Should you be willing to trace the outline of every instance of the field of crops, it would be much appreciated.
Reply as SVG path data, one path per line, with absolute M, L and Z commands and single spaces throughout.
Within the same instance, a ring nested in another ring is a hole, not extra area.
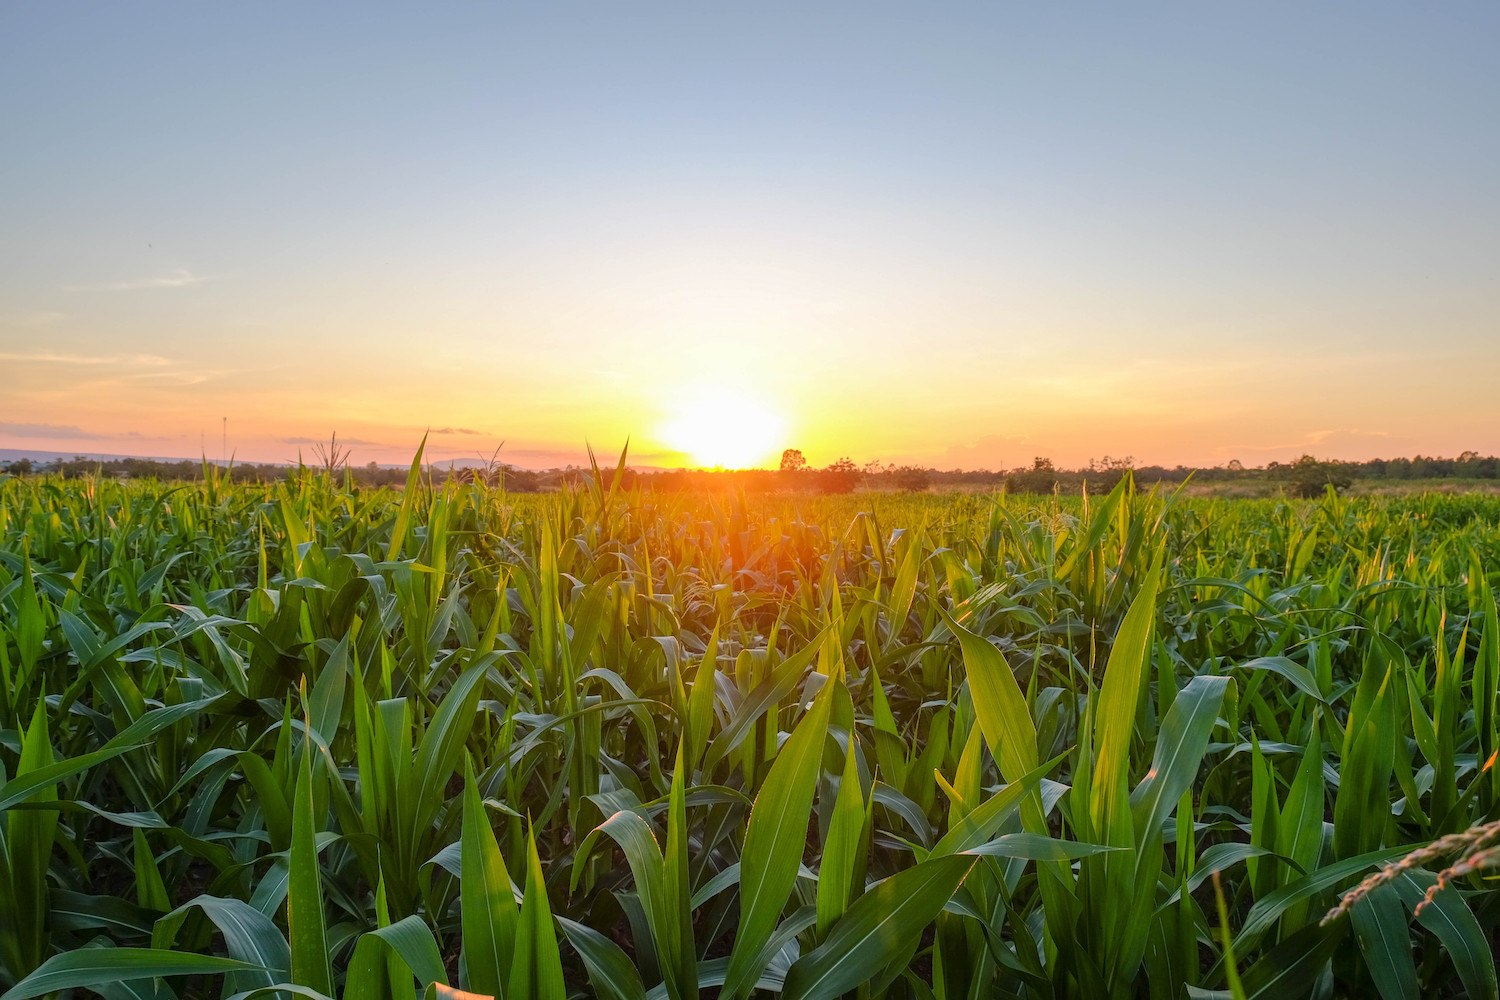
M 431 485 L 415 470 L 405 490 L 370 490 L 318 472 L 268 486 L 0 478 L 0 1000 L 84 990 L 115 998 L 484 996 L 522 998 L 1003 998 L 1497 996 L 1494 950 L 1500 910 L 1483 874 L 1500 814 L 1498 614 L 1487 571 L 1500 567 L 1500 498 L 1455 496 L 1321 501 L 1207 500 L 1134 492 L 1128 479 L 1109 497 L 649 495 L 616 489 L 609 469 L 578 492 L 514 498 L 479 485 Z M 1329 911 L 1364 877 L 1447 834 L 1445 839 Z

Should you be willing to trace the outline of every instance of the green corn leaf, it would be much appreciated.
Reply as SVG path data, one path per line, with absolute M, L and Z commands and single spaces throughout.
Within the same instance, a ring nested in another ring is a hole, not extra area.
M 692 918 L 692 896 L 685 794 L 687 758 L 686 744 L 680 742 L 669 795 L 667 835 L 663 848 L 663 923 L 658 948 L 666 972 L 669 996 L 676 1000 L 697 997 L 699 990 Z
M 853 892 L 852 881 L 857 869 L 857 853 L 862 842 L 867 811 L 857 765 L 856 742 L 850 738 L 844 768 L 819 866 L 816 901 L 817 907 L 817 931 L 821 938 L 845 912 Z
M 711 742 L 705 756 L 702 768 L 705 773 L 712 772 L 720 761 L 743 742 L 760 720 L 796 687 L 808 667 L 818 655 L 822 645 L 828 638 L 832 628 L 826 628 L 804 647 L 777 665 L 772 675 L 755 688 L 736 711 L 729 722 Z
M 1045 762 L 1010 783 L 970 811 L 939 840 L 930 853 L 933 858 L 970 851 L 989 840 L 993 835 L 1020 807 L 1026 796 L 1037 788 L 1044 777 L 1066 757 L 1066 752 Z
M 322 883 L 317 843 L 312 784 L 312 749 L 310 740 L 304 742 L 295 790 L 289 860 L 290 877 L 287 900 L 287 920 L 290 949 L 292 981 L 330 996 L 334 993 L 323 905 Z
M 1128 488 L 1129 477 L 1122 477 L 1101 504 L 1091 520 L 1089 528 L 1086 533 L 1075 545 L 1067 559 L 1056 569 L 1055 577 L 1060 580 L 1068 579 L 1080 560 L 1095 550 L 1105 535 L 1109 527 L 1109 523 Z
M 1133 846 L 1134 832 L 1128 804 L 1129 752 L 1134 733 L 1136 712 L 1146 668 L 1160 569 L 1154 566 L 1143 583 L 1118 632 L 1105 670 L 1094 727 L 1095 768 L 1092 777 L 1092 795 L 1088 806 L 1092 827 L 1106 843 L 1118 846 Z
M 907 765 L 907 747 L 901 738 L 877 669 L 872 666 L 868 675 L 868 680 L 875 726 L 875 747 L 880 773 L 886 784 L 898 789 L 905 788 Z
M 406 779 L 398 783 L 398 793 L 404 821 L 409 824 L 411 842 L 416 842 L 420 833 L 443 803 L 445 789 L 461 762 L 465 743 L 473 727 L 477 705 L 486 668 L 477 664 L 461 674 L 439 704 L 419 744 L 410 769 L 402 776 Z
M 1280 675 L 1292 683 L 1299 691 L 1319 702 L 1325 702 L 1325 696 L 1319 687 L 1316 679 L 1306 667 L 1284 656 L 1269 656 L 1256 658 L 1234 665 L 1233 669 L 1247 671 L 1266 671 Z
M 394 523 L 386 556 L 387 561 L 395 561 L 402 553 L 406 537 L 419 494 L 421 463 L 427 437 L 425 433 L 411 464 L 402 496 L 401 504 Z
M 993 840 L 968 849 L 964 854 L 1038 861 L 1068 861 L 1124 849 L 1055 838 L 1029 833 L 1021 832 L 1003 835 Z
M 559 951 L 533 831 L 529 831 L 527 850 L 527 873 L 523 901 L 519 915 L 510 980 L 505 995 L 510 1000 L 565 1000 L 566 994 Z
M 809 711 L 779 751 L 752 808 L 741 857 L 740 916 L 723 994 L 725 1000 L 739 1000 L 753 988 L 760 971 L 753 963 L 775 928 L 794 885 L 802 857 L 814 791 L 820 770 L 834 684 L 823 687 Z
M 346 634 L 338 643 L 313 685 L 309 700 L 310 717 L 308 722 L 319 734 L 326 745 L 336 737 L 348 686 L 350 636 Z
M 478 789 L 471 763 L 466 760 L 461 842 L 463 879 L 459 880 L 463 954 L 470 987 L 479 993 L 499 996 L 504 983 L 508 982 L 519 915 L 510 878 Z
M 39 767 L 24 772 L 0 786 L 0 813 L 39 796 L 43 790 L 51 788 L 59 782 L 99 764 L 138 748 L 141 744 L 130 745 L 120 744 Z
M 1130 796 L 1137 831 L 1158 831 L 1183 794 L 1192 784 L 1202 763 L 1210 735 L 1217 721 L 1225 695 L 1234 683 L 1229 677 L 1200 675 L 1194 677 L 1177 695 L 1161 725 L 1150 770 Z
M 0 935 L 0 946 L 16 952 L 6 957 L 18 976 L 29 972 L 41 964 L 47 953 L 45 928 L 48 922 L 49 899 L 47 873 L 53 852 L 59 818 L 59 812 L 44 806 L 59 799 L 55 788 L 51 783 L 37 787 L 30 797 L 36 809 L 12 808 L 8 814 L 0 814 L 0 821 L 6 821 L 4 842 L 0 844 L 0 864 L 8 868 L 8 898 L 0 902 L 0 912 L 13 926 Z M 54 758 L 45 697 L 37 702 L 31 723 L 22 740 L 17 779 L 4 787 L 24 781 L 27 777 L 47 771 Z
M 137 901 L 144 908 L 165 912 L 173 908 L 153 852 L 149 846 L 144 829 L 137 827 L 132 830 L 133 852 L 136 879 Z
M 925 519 L 915 532 L 907 531 L 902 540 L 905 547 L 892 587 L 889 600 L 891 635 L 892 639 L 897 638 L 905 628 L 915 594 L 920 569 L 924 554 Z
M 1234 865 L 1252 858 L 1267 857 L 1276 857 L 1275 853 L 1262 847 L 1239 842 L 1227 842 L 1214 845 L 1203 852 L 1193 865 L 1192 872 L 1184 881 L 1182 886 L 1173 892 L 1157 909 L 1162 909 L 1178 901 L 1184 891 L 1192 893 L 1215 873 L 1223 872 Z
M 883 880 L 856 900 L 819 947 L 799 958 L 788 971 L 782 1000 L 829 1000 L 857 987 L 878 972 L 890 955 L 898 954 L 937 917 L 977 861 L 972 855 L 954 855 L 930 860 Z
M 1359 897 L 1350 910 L 1350 923 L 1370 974 L 1384 1000 L 1416 1000 L 1420 995 L 1415 961 L 1405 913 L 1399 895 L 1393 886 L 1386 883 Z
M 569 942 L 583 961 L 595 993 L 603 1000 L 646 1000 L 646 991 L 636 966 L 620 947 L 606 936 L 586 925 L 559 916 L 558 922 Z
M 719 632 L 717 624 L 710 636 L 689 696 L 687 745 L 689 749 L 691 763 L 696 766 L 702 759 L 708 745 L 714 719 L 716 660 L 719 641 Z
M 1159 828 L 1138 828 L 1132 814 L 1128 785 L 1131 746 L 1135 735 L 1135 722 L 1148 663 L 1160 569 L 1158 556 L 1116 635 L 1099 692 L 1093 732 L 1094 771 L 1091 778 L 1088 812 L 1092 840 L 1111 847 L 1137 848 L 1136 854 L 1110 853 L 1083 862 L 1092 893 L 1103 893 L 1091 918 L 1095 923 L 1108 979 L 1119 981 L 1132 978 L 1144 953 L 1149 924 L 1141 918 L 1153 902 L 1150 891 L 1162 862 Z M 1182 776 L 1196 771 L 1202 749 L 1194 757 L 1192 744 L 1200 735 L 1206 743 L 1207 732 L 1199 710 L 1222 697 L 1223 685 L 1200 688 L 1197 699 L 1188 699 L 1186 690 L 1177 694 L 1168 718 L 1177 720 L 1180 747 L 1158 744 L 1173 772 L 1152 776 L 1166 794 L 1153 795 L 1148 785 L 1142 821 L 1175 805 L 1183 787 Z
M 1305 997 L 1344 939 L 1349 924 L 1343 920 L 1326 925 L 1313 924 L 1304 928 L 1269 951 L 1242 975 L 1243 988 L 1249 1000 L 1284 1000 L 1288 997 Z
M 1389 816 L 1390 783 L 1394 765 L 1395 742 L 1398 734 L 1395 695 L 1396 685 L 1405 683 L 1397 674 L 1399 651 L 1384 652 L 1381 637 L 1375 637 L 1376 650 L 1368 656 L 1349 716 L 1341 759 L 1340 780 L 1334 807 L 1334 845 L 1336 857 L 1348 857 L 1373 851 L 1380 845 Z
M 225 946 L 231 957 L 255 967 L 255 971 L 231 973 L 225 984 L 236 991 L 270 986 L 290 978 L 291 955 L 287 941 L 268 916 L 241 900 L 200 895 L 167 914 L 156 922 L 152 932 L 152 948 L 167 949 L 173 944 L 179 930 L 194 909 L 201 911 L 215 926 L 224 937 Z
M 335 1000 L 326 995 L 306 987 L 284 982 L 270 987 L 265 987 L 234 994 L 225 998 L 225 1000 L 284 1000 L 288 996 L 300 997 L 306 1000 Z
M 88 989 L 117 982 L 173 976 L 211 976 L 240 971 L 261 971 L 258 966 L 226 958 L 152 949 L 122 948 L 91 948 L 71 951 L 55 955 L 1 996 L 0 1000 L 28 1000 L 68 989 Z
M 1314 899 L 1337 888 L 1352 878 L 1373 867 L 1377 867 L 1406 854 L 1407 848 L 1395 847 L 1374 852 L 1326 865 L 1257 901 L 1247 914 L 1234 943 L 1235 950 L 1241 954 L 1250 954 L 1261 937 L 1292 905 Z
M 438 945 L 430 930 L 420 917 L 413 915 L 362 935 L 376 938 L 388 946 L 423 987 L 434 983 L 446 986 L 446 973 Z M 406 975 L 403 983 L 410 984 L 410 978 Z
M 1004 656 L 994 644 L 970 631 L 939 609 L 950 630 L 959 637 L 975 713 L 985 737 L 1006 780 L 1013 782 L 1037 766 L 1036 733 L 1024 697 Z
M 1467 903 L 1454 888 L 1448 887 L 1436 893 L 1416 918 L 1419 923 L 1438 938 L 1453 961 L 1467 996 L 1481 1000 L 1500 1000 L 1500 986 L 1497 982 L 1496 959 L 1481 925 Z M 1420 869 L 1408 869 L 1398 874 L 1392 884 L 1409 910 L 1415 911 L 1436 882 L 1436 875 Z
M 1310 728 L 1310 735 L 1285 803 L 1281 808 L 1276 842 L 1279 853 L 1296 864 L 1302 873 L 1316 869 L 1322 853 L 1325 800 L 1325 779 L 1323 768 L 1322 746 L 1315 711 Z M 1289 909 L 1283 920 L 1286 928 L 1291 931 L 1302 924 L 1306 914 L 1306 904 L 1299 904 Z M 1279 881 L 1284 885 L 1294 877 L 1291 870 L 1283 867 Z
M 246 751 L 239 756 L 239 764 L 247 780 L 254 789 L 257 803 L 264 818 L 267 835 L 273 848 L 277 850 L 285 850 L 290 846 L 292 831 L 292 803 L 288 801 L 287 792 L 278 782 L 270 766 L 256 752 Z
M 1258 736 L 1251 732 L 1251 843 L 1272 853 L 1277 845 L 1277 833 L 1280 820 L 1274 769 L 1264 756 Z M 1260 899 L 1274 888 L 1274 866 L 1256 856 L 1248 859 L 1247 865 L 1252 895 Z

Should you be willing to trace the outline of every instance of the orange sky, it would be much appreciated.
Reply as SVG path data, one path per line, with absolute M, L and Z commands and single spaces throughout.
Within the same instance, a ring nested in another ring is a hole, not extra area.
M 406 461 L 427 429 L 435 460 L 490 455 L 533 468 L 583 460 L 585 442 L 647 465 L 773 464 L 784 446 L 820 465 L 839 457 L 967 468 L 1023 465 L 1039 454 L 1071 467 L 1107 454 L 1166 464 L 1500 451 L 1500 402 L 1488 387 L 1500 365 L 1500 132 L 1500 72 L 1487 46 L 1500 22 L 1495 7 L 1458 5 L 1442 20 L 1414 8 L 1366 10 L 1355 20 L 1308 8 L 1181 9 L 1160 17 L 957 6 L 943 19 L 888 8 L 771 6 L 614 12 L 581 22 L 559 9 L 448 12 L 369 7 L 354 31 L 344 15 L 303 9 L 297 32 L 277 28 L 294 8 L 103 9 L 83 20 L 51 5 L 13 5 L 0 12 L 0 110 L 8 131 L 0 198 L 0 449 L 218 458 L 224 448 L 247 461 L 291 461 L 336 430 L 357 463 Z

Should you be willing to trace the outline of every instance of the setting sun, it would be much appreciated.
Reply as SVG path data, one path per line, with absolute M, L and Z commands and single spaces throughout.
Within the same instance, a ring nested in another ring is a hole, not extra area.
M 786 427 L 783 418 L 749 392 L 726 387 L 718 391 L 695 389 L 681 396 L 673 406 L 670 418 L 661 431 L 665 443 L 705 467 L 744 468 L 766 464 L 781 446 Z

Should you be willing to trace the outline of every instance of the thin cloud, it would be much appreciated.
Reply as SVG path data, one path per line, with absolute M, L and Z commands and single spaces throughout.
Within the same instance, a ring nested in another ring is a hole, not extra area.
M 17 328 L 28 329 L 38 329 L 53 326 L 61 323 L 68 319 L 68 315 L 62 312 L 50 310 L 32 310 L 25 312 L 10 314 L 0 321 L 7 325 Z
M 483 431 L 467 428 L 461 428 L 445 427 L 431 430 L 430 433 L 440 435 L 456 435 L 479 436 L 487 436 Z
M 20 363 L 56 364 L 86 366 L 122 365 L 149 366 L 161 366 L 173 364 L 171 359 L 154 355 L 88 355 L 50 352 L 28 353 L 0 352 L 0 361 Z
M 122 292 L 156 289 L 166 289 L 188 287 L 211 279 L 207 276 L 197 275 L 186 269 L 177 269 L 166 274 L 153 277 L 89 285 L 64 286 L 65 290 L 74 291 L 99 291 Z
M 125 377 L 130 381 L 137 382 L 155 380 L 161 382 L 173 383 L 183 385 L 199 385 L 225 373 L 217 371 L 176 370 L 172 371 L 159 371 L 143 372 Z
M 92 440 L 102 439 L 104 435 L 87 432 L 75 426 L 38 423 L 0 422 L 0 434 L 12 437 L 43 439 Z
M 330 442 L 326 439 L 299 436 L 279 438 L 280 443 L 294 445 L 326 445 Z M 338 439 L 338 445 L 377 447 L 388 447 L 385 443 L 356 438 Z
M 1380 430 L 1366 430 L 1355 428 L 1339 428 L 1331 430 L 1315 430 L 1293 439 L 1263 445 L 1240 443 L 1217 448 L 1218 453 L 1233 457 L 1244 455 L 1256 460 L 1263 460 L 1280 456 L 1289 457 L 1296 453 L 1313 453 L 1323 457 L 1359 455 L 1399 454 L 1421 448 L 1417 437 Z
M 992 434 L 983 436 L 972 443 L 947 447 L 937 461 L 942 468 L 997 468 L 1008 463 L 1014 465 L 1027 463 L 1034 452 L 1034 444 L 1028 437 Z

